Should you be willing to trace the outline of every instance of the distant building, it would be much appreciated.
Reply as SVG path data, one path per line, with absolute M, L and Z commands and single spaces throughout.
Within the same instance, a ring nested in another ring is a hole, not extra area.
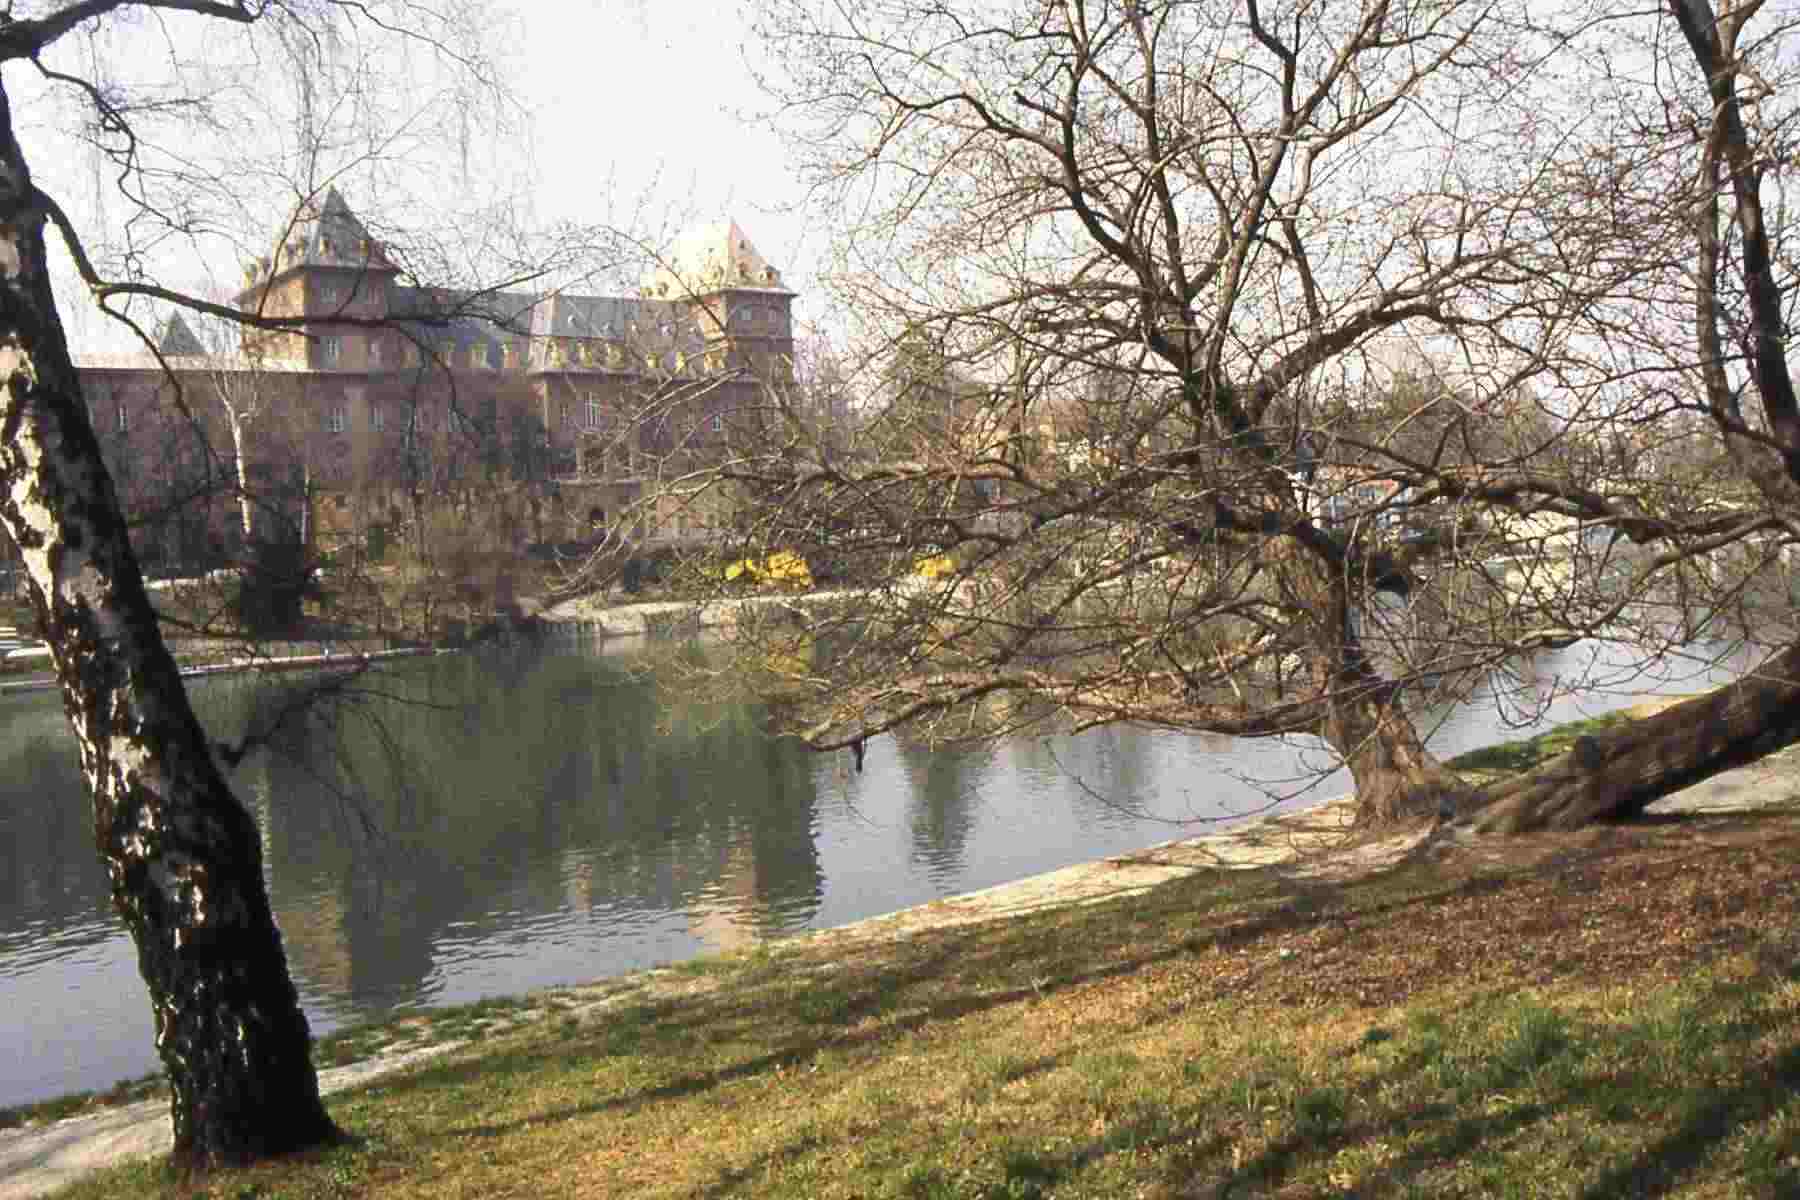
M 234 539 L 238 453 L 225 409 L 243 411 L 245 475 L 259 502 L 321 537 L 347 537 L 404 517 L 406 497 L 488 487 L 520 498 L 521 540 L 564 540 L 644 500 L 653 471 L 722 448 L 735 425 L 755 418 L 764 389 L 790 379 L 793 350 L 792 294 L 734 221 L 703 228 L 684 237 L 634 296 L 465 292 L 406 286 L 399 268 L 334 189 L 296 213 L 272 254 L 246 266 L 237 307 L 267 316 L 304 319 L 294 330 L 244 329 L 236 347 L 208 348 L 178 315 L 158 330 L 160 355 L 77 356 L 91 417 L 128 507 L 147 532 L 138 549 L 149 560 L 195 561 Z M 651 510 L 639 536 L 676 534 L 689 514 Z

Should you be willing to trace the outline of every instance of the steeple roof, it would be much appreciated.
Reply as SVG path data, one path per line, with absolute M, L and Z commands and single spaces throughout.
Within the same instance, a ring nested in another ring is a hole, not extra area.
M 157 328 L 157 349 L 164 357 L 189 356 L 203 356 L 206 352 L 199 339 L 179 313 L 171 313 Z
M 354 214 L 335 187 L 329 187 L 323 198 L 311 197 L 301 203 L 282 233 L 273 254 L 247 267 L 245 283 L 249 284 L 302 267 L 334 267 L 394 271 L 380 244 Z
M 779 272 L 763 258 L 734 219 L 695 228 L 677 239 L 666 255 L 645 275 L 644 286 L 647 295 L 673 300 L 725 290 L 752 289 L 785 292 Z

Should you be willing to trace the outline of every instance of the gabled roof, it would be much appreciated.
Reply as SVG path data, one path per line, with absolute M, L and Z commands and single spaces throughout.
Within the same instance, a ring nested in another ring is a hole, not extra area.
M 644 278 L 644 290 L 650 296 L 674 301 L 730 289 L 743 289 L 785 292 L 779 272 L 763 258 L 734 219 L 697 228 L 681 236 Z

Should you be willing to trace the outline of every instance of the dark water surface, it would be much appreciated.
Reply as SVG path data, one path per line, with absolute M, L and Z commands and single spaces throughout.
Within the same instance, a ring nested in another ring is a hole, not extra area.
M 1347 791 L 1346 777 L 1303 778 L 1329 762 L 1315 744 L 1221 739 L 1127 728 L 1006 742 L 977 750 L 934 750 L 886 738 L 871 743 L 860 776 L 846 754 L 818 756 L 764 735 L 759 711 L 682 703 L 629 669 L 633 659 L 579 638 L 413 662 L 385 673 L 353 708 L 285 730 L 276 752 L 249 756 L 231 779 L 263 825 L 271 893 L 306 1008 L 319 1032 L 409 1007 L 443 1005 L 597 978 L 761 939 L 835 925 L 1216 827 L 1224 819 L 1300 804 Z M 70 735 L 53 692 L 0 699 L 0 1106 L 96 1087 L 156 1069 L 148 1007 L 129 940 L 109 911 Z M 1699 691 L 1730 676 L 1732 665 L 1666 661 L 1645 675 L 1616 648 L 1585 645 L 1538 657 L 1515 687 L 1549 706 L 1534 726 L 1619 707 L 1646 693 Z M 193 694 L 213 737 L 232 738 L 277 710 L 296 683 L 239 678 L 198 683 Z M 1433 747 L 1444 755 L 1518 735 L 1490 694 L 1428 715 Z

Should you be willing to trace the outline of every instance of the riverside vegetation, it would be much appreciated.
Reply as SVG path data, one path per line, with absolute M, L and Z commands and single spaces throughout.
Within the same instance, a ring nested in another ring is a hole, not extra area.
M 1521 839 L 1486 839 L 1343 883 L 1267 871 L 1205 872 L 1134 897 L 882 942 L 806 940 L 683 964 L 583 991 L 433 1013 L 324 1040 L 316 1057 L 326 1066 L 401 1042 L 479 1035 L 479 1044 L 336 1098 L 332 1114 L 349 1135 L 340 1145 L 240 1171 L 186 1176 L 155 1160 L 103 1171 L 60 1195 L 73 1198 L 528 1195 L 950 1198 L 1284 1196 L 1790 1196 L 1800 1192 L 1800 810 L 1791 800 L 1749 814 L 1673 817 Z M 1523 771 L 1593 727 L 1586 723 L 1455 761 L 1463 771 Z M 68 1101 L 16 1119 L 69 1111 Z

